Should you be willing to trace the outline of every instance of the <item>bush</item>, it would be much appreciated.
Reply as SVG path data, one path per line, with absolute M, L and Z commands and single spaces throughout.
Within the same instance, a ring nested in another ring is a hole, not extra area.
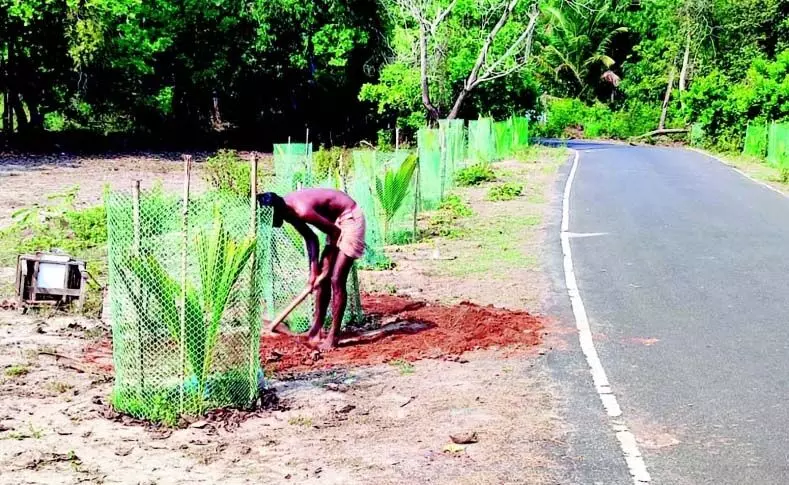
M 488 164 L 484 163 L 479 163 L 458 171 L 455 177 L 456 183 L 460 186 L 473 186 L 478 185 L 484 182 L 494 181 L 496 179 L 495 174 Z
M 576 99 L 555 99 L 548 102 L 546 123 L 536 125 L 536 130 L 540 136 L 556 138 L 566 138 L 570 129 L 581 133 L 585 138 L 605 138 L 624 139 L 645 133 L 656 128 L 660 117 L 660 106 L 646 104 L 634 101 L 629 103 L 619 111 L 613 111 L 607 106 L 598 102 L 590 106 Z M 669 125 L 673 126 L 671 119 Z
M 473 215 L 472 209 L 458 196 L 450 193 L 440 205 L 429 221 L 428 234 L 435 237 L 460 238 L 463 234 L 462 229 L 457 226 L 457 220 L 461 218 Z
M 487 195 L 486 199 L 490 201 L 507 201 L 512 200 L 522 195 L 523 189 L 522 185 L 514 183 L 507 183 L 495 186 L 490 189 Z
M 228 191 L 246 197 L 250 196 L 250 169 L 248 164 L 244 162 L 235 150 L 227 150 L 223 149 L 207 159 L 204 172 L 204 177 L 211 186 L 221 191 Z
M 313 173 L 315 180 L 321 181 L 339 174 L 340 177 L 347 177 L 352 167 L 352 157 L 348 150 L 341 147 L 336 147 L 326 148 L 322 146 L 319 150 L 313 154 Z

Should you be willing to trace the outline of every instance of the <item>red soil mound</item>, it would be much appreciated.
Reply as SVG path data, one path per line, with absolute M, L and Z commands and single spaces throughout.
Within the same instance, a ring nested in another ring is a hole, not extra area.
M 260 353 L 262 362 L 266 367 L 281 371 L 293 371 L 328 368 L 337 366 L 375 364 L 398 359 L 413 360 L 459 355 L 466 351 L 496 347 L 506 347 L 511 350 L 523 349 L 539 344 L 544 324 L 541 319 L 526 312 L 511 311 L 490 306 L 484 307 L 465 302 L 454 306 L 433 305 L 398 296 L 367 294 L 362 297 L 364 311 L 378 326 L 364 331 L 343 335 L 338 349 L 322 354 L 307 347 L 294 337 L 284 336 L 262 337 Z M 83 359 L 103 371 L 112 372 L 111 342 L 107 340 L 89 344 L 84 350 Z
M 525 348 L 539 343 L 543 323 L 539 318 L 525 312 L 518 312 L 495 308 L 491 306 L 483 307 L 465 302 L 455 306 L 432 305 L 402 297 L 386 295 L 364 295 L 362 301 L 365 313 L 380 322 L 391 322 L 373 330 L 344 336 L 338 349 L 321 355 L 308 348 L 292 337 L 278 336 L 261 338 L 261 357 L 263 363 L 280 371 L 313 368 L 317 369 L 349 364 L 375 364 L 397 359 L 414 360 L 461 354 L 466 351 L 494 347 Z

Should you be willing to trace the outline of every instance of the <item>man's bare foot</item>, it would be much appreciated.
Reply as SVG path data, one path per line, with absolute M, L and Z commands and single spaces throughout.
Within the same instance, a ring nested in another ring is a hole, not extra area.
M 322 351 L 327 351 L 335 349 L 337 346 L 337 338 L 330 334 L 323 340 L 317 348 Z
M 318 334 L 311 336 L 307 337 L 304 342 L 307 346 L 313 349 L 318 349 L 321 342 L 321 337 L 319 332 Z
M 270 329 L 270 334 L 273 336 L 279 334 L 283 334 L 289 336 L 296 336 L 296 334 L 290 330 L 287 326 L 282 323 L 278 323 L 276 326 Z

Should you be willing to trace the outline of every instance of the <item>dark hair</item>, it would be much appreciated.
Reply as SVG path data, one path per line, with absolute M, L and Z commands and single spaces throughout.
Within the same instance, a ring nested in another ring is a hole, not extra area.
M 273 210 L 273 214 L 272 227 L 282 227 L 284 215 L 286 208 L 285 200 L 274 192 L 267 192 L 262 194 L 257 194 L 257 202 L 262 207 L 271 207 Z

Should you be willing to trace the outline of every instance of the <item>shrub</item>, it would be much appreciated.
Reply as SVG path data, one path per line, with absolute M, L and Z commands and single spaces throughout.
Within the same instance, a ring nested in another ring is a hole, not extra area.
M 228 191 L 246 197 L 250 195 L 250 169 L 248 164 L 244 162 L 235 150 L 227 150 L 223 149 L 207 159 L 204 172 L 204 177 L 211 186 L 221 191 Z
M 429 221 L 428 234 L 434 236 L 452 238 L 457 238 L 462 236 L 463 232 L 457 225 L 456 221 L 461 218 L 473 215 L 472 209 L 457 195 L 449 194 L 438 208 Z
M 486 199 L 490 201 L 507 201 L 512 200 L 522 195 L 523 189 L 522 185 L 514 183 L 507 183 L 495 186 L 490 189 L 487 195 Z
M 313 154 L 313 173 L 315 180 L 321 181 L 331 177 L 339 176 L 345 178 L 350 173 L 352 166 L 352 157 L 348 150 L 341 147 L 336 147 L 326 148 L 322 146 L 319 150 Z
M 460 186 L 473 186 L 478 185 L 484 182 L 495 181 L 495 174 L 488 164 L 484 163 L 479 163 L 458 171 L 455 177 L 456 183 Z

